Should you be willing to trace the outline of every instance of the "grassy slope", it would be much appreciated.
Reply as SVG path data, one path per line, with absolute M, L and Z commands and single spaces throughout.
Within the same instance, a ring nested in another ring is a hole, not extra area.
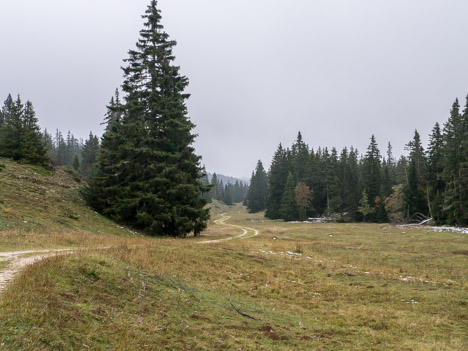
M 108 220 L 86 207 L 79 195 L 78 189 L 82 184 L 77 176 L 70 170 L 59 168 L 55 171 L 47 171 L 40 167 L 22 165 L 0 158 L 0 163 L 5 165 L 5 169 L 0 169 L 0 251 L 24 249 L 67 247 L 71 246 L 82 245 L 83 241 L 89 240 L 91 245 L 95 246 L 105 243 L 107 235 L 128 236 L 132 234 L 126 229 Z
M 81 252 L 77 254 L 49 259 L 26 269 L 5 292 L 0 301 L 0 350 L 163 350 L 290 350 L 294 349 L 311 350 L 461 350 L 467 348 L 468 318 L 467 283 L 468 261 L 468 236 L 449 233 L 435 233 L 412 229 L 386 228 L 380 225 L 330 224 L 291 224 L 263 220 L 260 215 L 247 214 L 241 207 L 227 207 L 216 203 L 213 209 L 213 220 L 226 210 L 231 217 L 230 223 L 260 229 L 259 237 L 243 240 L 233 240 L 211 245 L 197 245 L 195 241 L 238 235 L 240 230 L 211 224 L 204 238 L 181 240 L 106 236 L 107 250 Z M 262 320 L 256 321 L 240 316 L 229 306 L 229 296 L 232 291 L 234 304 L 243 311 Z M 71 238 L 80 233 L 81 239 L 89 242 L 87 235 L 72 228 Z

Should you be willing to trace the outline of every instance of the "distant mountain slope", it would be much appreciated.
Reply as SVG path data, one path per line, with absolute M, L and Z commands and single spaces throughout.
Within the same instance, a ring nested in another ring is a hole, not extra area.
M 237 180 L 238 181 L 243 183 L 249 185 L 250 181 L 246 178 L 237 178 L 229 176 L 224 176 L 226 175 L 216 173 L 218 180 L 222 180 L 224 185 L 229 183 L 231 184 L 235 184 Z M 207 173 L 209 181 L 211 182 L 211 180 L 213 175 L 214 174 L 209 172 Z

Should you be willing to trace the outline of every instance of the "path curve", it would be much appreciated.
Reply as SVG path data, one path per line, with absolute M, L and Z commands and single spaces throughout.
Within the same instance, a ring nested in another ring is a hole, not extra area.
M 202 244 L 217 243 L 245 237 L 249 232 L 250 230 L 253 234 L 253 236 L 249 236 L 248 238 L 255 237 L 259 235 L 259 231 L 256 229 L 238 225 L 225 223 L 225 221 L 229 220 L 231 217 L 223 213 L 221 218 L 214 221 L 215 224 L 229 226 L 238 228 L 242 230 L 243 232 L 242 234 L 237 236 L 221 239 L 202 241 L 198 242 L 198 244 Z
M 9 265 L 4 269 L 0 271 L 0 293 L 4 290 L 9 282 L 26 266 L 40 261 L 46 258 L 62 254 L 73 253 L 73 249 L 58 249 L 56 250 L 32 250 L 22 251 L 4 252 L 0 252 L 0 261 L 11 261 Z M 28 254 L 39 254 L 31 256 L 21 257 Z

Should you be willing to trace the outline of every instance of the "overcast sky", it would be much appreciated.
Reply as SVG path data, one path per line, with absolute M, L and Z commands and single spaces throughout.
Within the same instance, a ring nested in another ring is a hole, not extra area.
M 268 167 L 278 142 L 289 147 L 300 129 L 309 147 L 353 145 L 365 153 L 371 134 L 375 134 L 383 154 L 389 140 L 393 144 L 395 154 L 402 154 L 416 127 L 425 140 L 436 121 L 445 122 L 454 99 L 458 96 L 463 106 L 468 92 L 468 0 L 159 0 L 164 26 L 169 35 L 178 42 L 175 53 L 183 74 L 191 80 L 188 91 L 192 96 L 188 104 L 190 117 L 197 126 L 196 148 L 208 170 L 240 177 L 248 177 L 259 158 Z M 141 18 L 150 0 L 0 0 L 0 100 L 4 100 L 9 92 L 33 101 L 42 128 L 70 130 L 77 136 L 86 137 L 90 130 L 101 135 L 105 106 L 122 80 L 121 67 L 129 49 L 133 49 L 143 22 Z

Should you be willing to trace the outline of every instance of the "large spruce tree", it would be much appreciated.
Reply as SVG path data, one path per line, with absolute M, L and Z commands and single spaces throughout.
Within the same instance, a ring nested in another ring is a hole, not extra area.
M 187 116 L 186 100 L 190 97 L 184 91 L 188 84 L 188 79 L 180 74 L 179 68 L 173 64 L 174 58 L 172 51 L 177 42 L 169 39 L 162 26 L 160 12 L 157 7 L 157 1 L 152 0 L 143 17 L 146 21 L 135 49 L 130 51 L 124 71 L 124 82 L 122 88 L 125 94 L 125 100 L 122 104 L 120 120 L 112 118 L 103 137 L 97 170 L 85 195 L 91 205 L 104 214 L 120 222 L 125 223 L 153 235 L 186 236 L 189 232 L 200 233 L 206 226 L 209 215 L 208 210 L 203 208 L 206 202 L 200 195 L 210 189 L 201 182 L 203 173 L 199 158 L 192 145 L 196 136 L 192 133 L 194 125 Z

